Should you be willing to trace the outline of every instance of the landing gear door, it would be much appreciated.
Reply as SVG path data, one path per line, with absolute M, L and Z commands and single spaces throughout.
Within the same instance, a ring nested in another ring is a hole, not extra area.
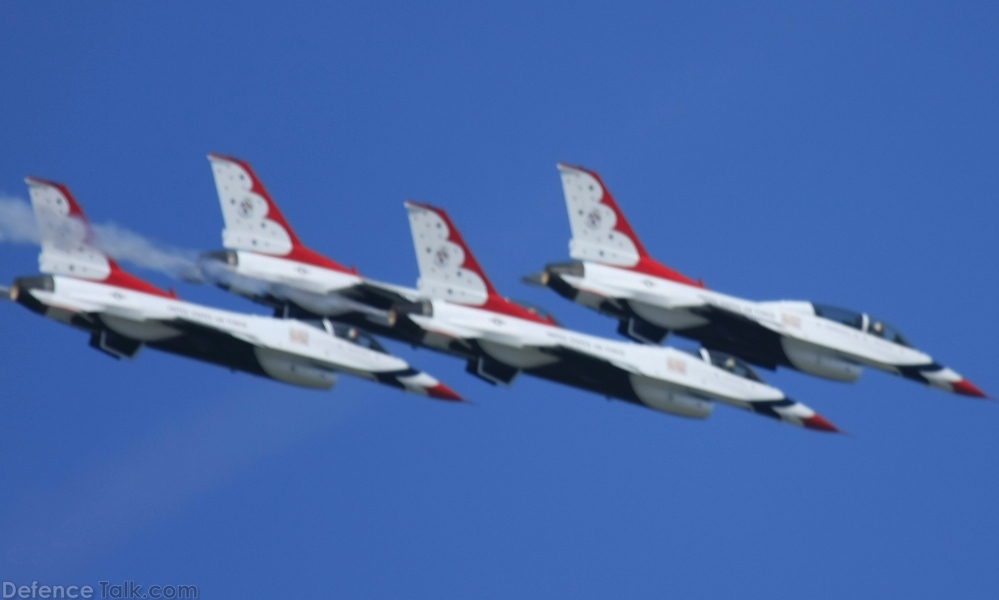
M 129 359 L 134 358 L 142 346 L 141 342 L 126 337 L 109 330 L 105 329 L 100 331 L 94 332 L 91 336 L 89 344 L 91 347 L 116 359 L 127 358 Z

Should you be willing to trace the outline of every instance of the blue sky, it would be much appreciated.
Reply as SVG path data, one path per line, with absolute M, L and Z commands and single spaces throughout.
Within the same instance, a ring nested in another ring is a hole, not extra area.
M 67 182 L 94 221 L 113 222 L 172 246 L 216 250 L 222 225 L 206 155 L 210 150 L 249 159 L 308 245 L 377 279 L 411 285 L 417 276 L 402 200 L 422 200 L 446 207 L 502 293 L 545 305 L 569 327 L 613 337 L 614 323 L 518 281 L 521 276 L 567 256 L 568 229 L 555 162 L 577 163 L 599 170 L 655 257 L 718 290 L 755 299 L 808 299 L 869 311 L 897 325 L 914 343 L 992 394 L 999 394 L 996 308 L 999 9 L 993 3 L 664 4 L 520 3 L 295 3 L 6 3 L 0 6 L 0 196 L 26 198 L 25 174 Z M 722 407 L 706 422 L 685 421 L 523 377 L 510 389 L 495 389 L 466 375 L 460 362 L 390 343 L 392 349 L 478 403 L 452 407 L 345 377 L 330 393 L 301 390 L 147 350 L 126 364 L 87 349 L 85 335 L 7 304 L 0 319 L 6 342 L 0 346 L 0 580 L 94 585 L 100 580 L 199 585 L 203 598 L 343 597 L 526 598 L 697 598 L 992 597 L 998 590 L 999 408 L 870 371 L 853 386 L 782 371 L 765 377 L 851 433 L 821 436 Z M 241 299 L 136 270 L 192 301 L 260 313 Z M 35 247 L 0 243 L 0 282 L 37 271 Z

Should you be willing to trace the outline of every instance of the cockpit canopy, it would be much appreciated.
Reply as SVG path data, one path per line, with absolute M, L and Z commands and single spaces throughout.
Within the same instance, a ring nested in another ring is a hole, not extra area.
M 723 369 L 737 376 L 757 382 L 764 383 L 764 381 L 748 363 L 730 354 L 715 350 L 709 350 L 704 348 L 693 350 L 684 350 L 684 351 L 709 363 L 716 367 Z
M 842 324 L 906 347 L 913 347 L 899 330 L 882 320 L 864 313 L 860 313 L 836 307 L 819 304 L 812 304 L 816 315 Z
M 388 354 L 384 348 L 375 338 L 365 331 L 353 326 L 331 321 L 325 318 L 321 319 L 302 319 L 301 321 L 325 332 L 355 344 L 383 354 Z

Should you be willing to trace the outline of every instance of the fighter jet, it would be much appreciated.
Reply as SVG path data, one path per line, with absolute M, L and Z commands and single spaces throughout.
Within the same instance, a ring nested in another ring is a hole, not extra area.
M 715 400 L 803 427 L 834 432 L 836 428 L 805 405 L 787 398 L 781 391 L 763 383 L 752 369 L 734 357 L 703 350 L 690 354 L 672 348 L 642 345 L 605 339 L 561 328 L 552 317 L 499 295 L 445 211 L 426 204 L 406 202 L 420 276 L 417 287 L 424 301 L 394 308 L 390 319 L 407 340 L 467 359 L 467 371 L 491 383 L 510 384 L 520 372 L 680 416 L 704 418 L 711 414 Z
M 214 154 L 209 155 L 225 223 L 223 243 L 227 250 L 204 255 L 210 277 L 229 290 L 275 308 L 278 314 L 303 314 L 335 317 L 397 340 L 443 352 L 467 361 L 467 371 L 491 384 L 510 384 L 522 372 L 681 416 L 707 418 L 717 400 L 804 427 L 824 431 L 838 431 L 828 421 L 804 405 L 789 399 L 780 391 L 765 384 L 749 366 L 733 356 L 702 350 L 690 354 L 670 348 L 647 347 L 589 336 L 560 328 L 551 317 L 498 296 L 444 211 L 413 203 L 407 204 L 421 274 L 419 290 L 370 280 L 303 245 L 247 161 Z M 429 240 L 429 234 L 445 236 Z
M 558 164 L 572 233 L 569 252 L 574 261 L 547 265 L 542 273 L 525 278 L 526 282 L 546 286 L 566 298 L 619 320 L 618 332 L 634 340 L 650 344 L 660 344 L 670 332 L 699 342 L 709 349 L 730 353 L 763 368 L 787 367 L 824 378 L 846 382 L 856 381 L 867 366 L 950 392 L 973 397 L 988 397 L 979 389 L 954 371 L 937 363 L 929 355 L 913 347 L 898 329 L 871 315 L 810 302 L 788 301 L 755 302 L 709 290 L 702 282 L 694 280 L 656 261 L 649 255 L 598 174 L 580 167 Z
M 17 279 L 9 291 L 10 298 L 39 314 L 90 333 L 90 346 L 115 358 L 132 358 L 145 346 L 302 387 L 330 390 L 341 372 L 440 400 L 458 401 L 462 398 L 438 380 L 409 366 L 404 360 L 387 354 L 373 338 L 354 328 L 319 319 L 308 322 L 236 313 L 182 301 L 172 292 L 167 292 L 126 272 L 100 249 L 84 213 L 65 185 L 28 177 L 27 182 L 41 238 L 40 275 Z

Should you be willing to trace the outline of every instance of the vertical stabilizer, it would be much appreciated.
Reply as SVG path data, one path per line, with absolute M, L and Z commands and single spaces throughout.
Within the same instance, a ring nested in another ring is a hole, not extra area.
M 231 157 L 211 154 L 209 156 L 224 219 L 223 244 L 228 249 L 252 251 L 276 255 L 285 255 L 291 252 L 294 246 L 299 244 L 298 238 L 248 163 Z
M 692 279 L 656 261 L 650 257 L 613 197 L 597 173 L 583 168 L 559 163 L 557 167 L 560 173 L 572 234 L 570 245 L 570 255 L 576 260 L 591 261 L 626 268 L 689 285 L 703 287 L 703 283 Z
M 254 252 L 276 256 L 341 272 L 355 272 L 321 255 L 303 245 L 248 162 L 236 158 L 215 154 L 208 154 L 212 169 L 225 224 L 222 237 L 224 247 L 228 249 Z
M 43 273 L 72 276 L 87 279 L 102 281 L 111 275 L 111 262 L 103 252 L 96 247 L 93 232 L 81 208 L 65 185 L 40 179 L 28 177 L 26 181 L 39 230 L 41 249 L 38 266 Z
M 430 297 L 474 305 L 484 305 L 489 297 L 496 295 L 494 288 L 444 210 L 429 205 L 412 202 L 406 202 L 420 275 L 418 286 L 419 290 Z
M 609 191 L 596 173 L 582 168 L 558 164 L 572 232 L 570 255 L 577 260 L 587 260 L 628 267 L 635 266 L 647 253 Z
M 499 295 L 445 211 L 426 204 L 406 202 L 420 275 L 418 283 L 419 291 L 429 297 L 475 306 L 485 310 L 548 325 L 557 325 L 552 317 L 539 315 L 536 310 L 519 305 Z
M 62 184 L 30 177 L 26 181 L 39 230 L 41 249 L 38 268 L 44 273 L 67 276 L 95 281 L 156 295 L 174 298 L 174 294 L 162 290 L 126 272 L 101 250 L 88 220 L 68 188 Z

